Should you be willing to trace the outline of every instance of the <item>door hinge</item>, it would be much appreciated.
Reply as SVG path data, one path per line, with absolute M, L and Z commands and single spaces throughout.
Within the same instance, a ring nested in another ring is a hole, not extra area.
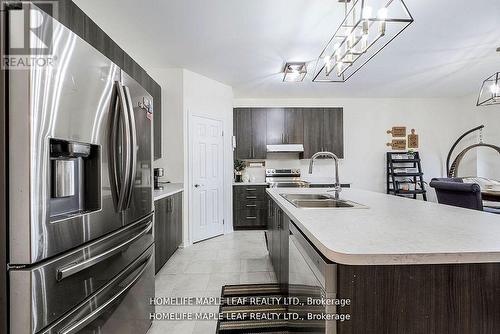
M 225 220 L 223 218 L 223 225 L 225 225 Z
M 222 131 L 222 136 L 224 136 L 224 131 Z

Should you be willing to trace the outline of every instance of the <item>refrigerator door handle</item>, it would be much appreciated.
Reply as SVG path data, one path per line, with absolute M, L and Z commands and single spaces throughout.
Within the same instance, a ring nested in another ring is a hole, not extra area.
M 125 248 L 146 234 L 151 230 L 153 226 L 152 219 L 145 228 L 134 237 L 100 254 L 81 262 L 71 264 L 58 269 L 56 277 L 58 282 L 79 272 L 95 265 L 120 252 Z
M 140 263 L 139 265 L 134 271 L 138 268 L 142 268 L 141 269 L 128 284 L 112 297 L 96 309 L 79 320 L 75 322 L 70 324 L 59 331 L 58 334 L 73 334 L 77 333 L 86 326 L 91 323 L 106 311 L 110 307 L 135 284 L 141 277 L 147 268 L 149 263 L 152 260 L 153 252 L 149 257 Z
M 130 125 L 129 114 L 127 111 L 127 104 L 124 90 L 120 83 L 116 80 L 115 85 L 115 90 L 113 94 L 111 117 L 111 126 L 109 138 L 110 165 L 111 179 L 111 185 L 113 197 L 117 213 L 125 209 L 126 192 L 129 187 L 131 166 L 130 137 Z M 122 159 L 118 162 L 118 139 L 120 130 L 122 132 Z M 123 174 L 118 176 L 117 164 L 121 164 L 123 168 Z
M 118 207 L 118 199 L 120 195 L 120 182 L 117 170 L 116 162 L 117 158 L 117 133 L 119 126 L 118 122 L 119 120 L 119 110 L 120 106 L 118 98 L 118 82 L 115 82 L 112 95 L 110 107 L 110 125 L 108 138 L 109 160 L 110 183 L 113 200 L 115 205 L 116 211 L 120 211 Z
M 126 196 L 125 201 L 125 208 L 129 208 L 133 190 L 136 175 L 137 163 L 137 132 L 135 123 L 135 119 L 132 101 L 130 92 L 129 87 L 123 86 L 129 118 L 130 126 L 130 139 L 131 161 L 129 185 Z
M 123 118 L 122 116 L 125 142 L 122 147 L 125 152 L 125 161 L 123 181 L 123 186 L 121 190 L 118 205 L 119 210 L 123 211 L 127 208 L 126 203 L 127 190 L 129 189 L 130 185 L 130 177 L 132 160 L 131 153 L 130 119 L 129 114 L 127 110 L 127 102 L 124 88 L 121 84 L 117 84 L 118 92 Z

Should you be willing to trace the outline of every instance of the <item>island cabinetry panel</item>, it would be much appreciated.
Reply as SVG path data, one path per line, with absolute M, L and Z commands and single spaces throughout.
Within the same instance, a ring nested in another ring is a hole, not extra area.
M 289 233 L 288 228 L 290 220 L 275 202 L 269 198 L 269 204 L 268 224 L 266 232 L 266 236 L 268 244 L 268 249 L 274 272 L 278 281 L 285 289 L 288 282 L 288 249 L 289 251 L 288 243 Z
M 338 323 L 338 334 L 373 333 L 404 334 L 456 334 L 491 334 L 500 333 L 500 263 L 489 263 L 487 264 L 451 264 L 376 266 L 358 266 L 338 265 L 338 282 L 339 298 L 351 298 L 352 305 L 341 310 L 341 312 L 351 314 L 352 321 Z
M 233 188 L 233 225 L 234 229 L 254 229 L 265 228 L 267 225 L 267 214 L 268 216 L 266 197 L 266 190 L 267 186 L 263 185 L 235 185 Z
M 172 256 L 182 242 L 182 192 L 170 196 L 156 201 L 155 202 L 155 272 L 157 273 Z

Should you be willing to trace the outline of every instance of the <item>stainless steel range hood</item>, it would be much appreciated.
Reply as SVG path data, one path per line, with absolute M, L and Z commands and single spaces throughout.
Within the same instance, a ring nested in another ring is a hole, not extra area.
M 267 152 L 270 153 L 300 153 L 304 152 L 304 148 L 303 144 L 281 144 L 277 145 L 267 145 Z

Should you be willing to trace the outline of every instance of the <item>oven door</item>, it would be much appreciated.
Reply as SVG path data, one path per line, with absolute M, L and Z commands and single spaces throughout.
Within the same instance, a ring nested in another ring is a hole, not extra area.
M 121 230 L 38 266 L 25 269 L 10 270 L 10 305 L 11 333 L 19 334 L 30 333 L 36 333 L 52 323 L 78 305 L 111 281 L 124 270 L 153 244 L 153 216 L 151 215 L 146 218 Z
M 44 330 L 39 334 L 117 334 L 145 334 L 151 325 L 150 314 L 154 312 L 154 306 L 150 303 L 150 299 L 154 298 L 154 246 L 152 246 L 121 273 L 90 298 L 48 328 Z
M 336 295 L 334 290 L 335 270 L 335 265 L 324 262 L 321 257 L 292 222 L 288 225 L 290 230 L 289 239 L 289 297 L 300 300 L 299 304 L 289 306 L 289 312 L 299 314 L 299 320 L 290 320 L 290 332 L 303 332 L 320 334 L 336 334 L 336 325 L 335 321 L 326 321 L 313 318 L 315 315 L 319 317 L 323 314 L 334 314 L 336 310 L 334 306 L 313 305 L 307 300 L 310 298 L 314 300 L 327 299 L 333 299 Z

